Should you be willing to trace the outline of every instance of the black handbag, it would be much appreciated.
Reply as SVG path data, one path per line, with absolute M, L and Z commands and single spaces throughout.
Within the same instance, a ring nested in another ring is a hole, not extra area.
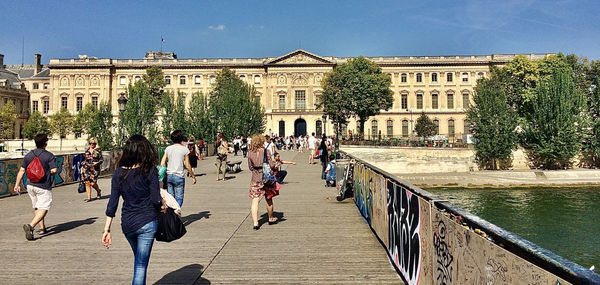
M 180 217 L 175 213 L 173 209 L 167 207 L 166 213 L 159 212 L 158 217 L 158 227 L 156 232 L 155 237 L 157 241 L 170 242 L 178 239 L 184 236 L 187 231 Z
M 84 183 L 81 179 L 79 182 L 78 189 L 77 188 L 78 193 L 84 193 L 86 192 L 86 188 Z

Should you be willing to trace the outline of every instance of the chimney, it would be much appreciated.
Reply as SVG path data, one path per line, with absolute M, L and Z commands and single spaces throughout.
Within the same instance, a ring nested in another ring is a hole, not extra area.
M 0 54 L 0 69 L 4 69 L 4 55 L 2 54 Z
M 39 73 L 40 71 L 41 73 L 41 54 L 36 54 L 38 53 L 34 54 L 35 58 L 34 75 Z

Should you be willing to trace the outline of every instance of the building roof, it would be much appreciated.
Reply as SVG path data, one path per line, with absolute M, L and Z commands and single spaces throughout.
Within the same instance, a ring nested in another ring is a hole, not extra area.
M 21 84 L 22 84 L 17 74 L 9 70 L 4 69 L 0 69 L 0 85 L 9 87 L 15 89 L 21 89 Z
M 41 70 L 38 74 L 34 74 L 35 70 L 35 65 L 7 65 L 5 69 L 13 72 L 17 74 L 20 79 L 35 78 L 42 78 L 49 77 L 50 71 L 47 65 L 42 65 L 42 69 Z

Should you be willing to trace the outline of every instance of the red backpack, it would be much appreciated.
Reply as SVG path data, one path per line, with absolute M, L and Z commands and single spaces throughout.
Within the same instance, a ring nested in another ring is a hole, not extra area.
M 34 158 L 29 164 L 27 167 L 26 176 L 27 174 L 27 179 L 32 182 L 37 183 L 41 182 L 45 175 L 45 172 L 41 162 L 37 155 L 36 156 L 34 152 L 35 157 Z

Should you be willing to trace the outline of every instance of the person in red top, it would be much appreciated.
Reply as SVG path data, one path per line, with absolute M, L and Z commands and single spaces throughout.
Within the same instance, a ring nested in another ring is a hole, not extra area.
M 198 158 L 199 160 L 203 160 L 204 141 L 202 138 L 199 138 L 197 146 L 198 146 L 198 153 L 199 151 Z

